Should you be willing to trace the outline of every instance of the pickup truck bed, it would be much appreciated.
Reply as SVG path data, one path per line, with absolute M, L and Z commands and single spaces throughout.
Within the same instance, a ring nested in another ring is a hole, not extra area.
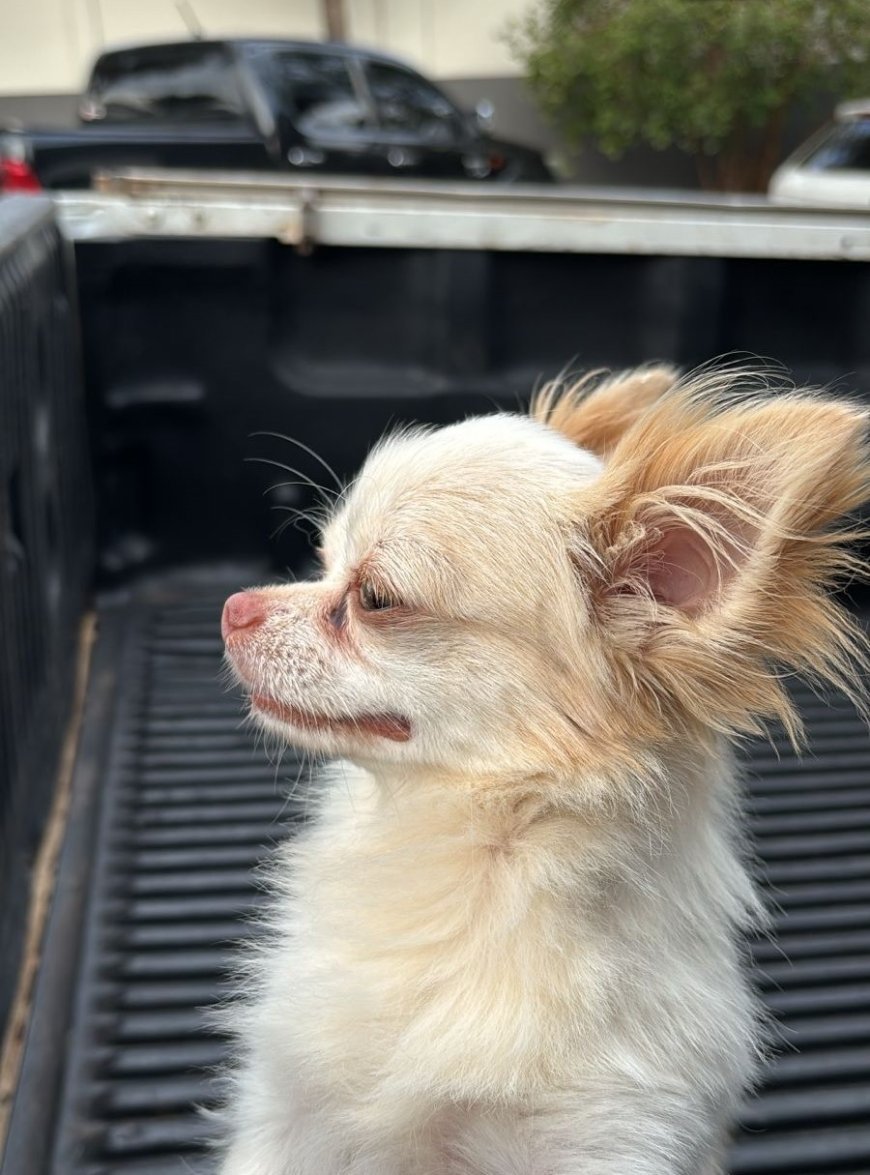
M 845 294 L 854 308 L 870 305 L 867 266 L 808 251 L 798 225 L 777 211 L 768 231 L 782 247 L 776 260 L 745 253 L 747 216 L 772 217 L 767 209 L 702 209 L 720 235 L 711 238 L 693 213 L 703 257 L 680 257 L 682 208 L 633 206 L 626 213 L 522 195 L 513 213 L 499 212 L 470 193 L 348 192 L 337 186 L 324 213 L 305 206 L 301 253 L 251 231 L 258 194 L 214 208 L 178 193 L 159 209 L 119 195 L 66 216 L 82 241 L 73 260 L 47 204 L 0 203 L 0 864 L 2 871 L 0 1006 L 5 1011 L 17 967 L 29 864 L 44 824 L 70 705 L 79 619 L 95 607 L 96 629 L 59 864 L 0 1169 L 5 1175 L 204 1175 L 215 1167 L 207 1146 L 212 1124 L 193 1107 L 214 1105 L 225 1042 L 208 1025 L 207 1009 L 227 993 L 227 967 L 262 897 L 252 870 L 305 814 L 306 783 L 294 758 L 271 763 L 242 720 L 242 706 L 222 675 L 218 617 L 225 594 L 300 564 L 304 542 L 265 541 L 281 509 L 307 501 L 273 494 L 280 472 L 249 463 L 254 428 L 285 427 L 323 451 L 344 476 L 389 419 L 447 420 L 504 401 L 571 353 L 568 338 L 578 339 L 588 363 L 622 364 L 657 355 L 685 363 L 750 340 L 761 352 L 777 352 L 806 378 L 851 369 L 865 397 L 870 395 L 868 337 L 861 315 L 841 313 Z M 849 703 L 795 687 L 809 731 L 810 753 L 798 763 L 781 735 L 747 746 L 747 811 L 778 934 L 747 945 L 757 982 L 783 1033 L 761 1094 L 748 1101 L 730 1164 L 733 1175 L 868 1175 L 870 1160 L 870 739 Z M 115 240 L 127 223 L 194 223 L 198 210 L 206 223 L 220 212 L 239 239 Z M 605 214 L 642 246 L 616 255 L 577 248 Z M 534 215 L 539 231 L 573 234 L 575 253 L 517 247 L 519 218 Z M 840 220 L 814 217 L 810 228 L 852 242 Z M 487 211 L 485 246 L 469 247 L 469 220 Z M 392 250 L 369 245 L 371 223 L 395 232 Z M 275 191 L 262 208 L 289 224 L 285 197 Z M 317 232 L 359 236 L 311 250 Z M 93 489 L 99 508 L 96 532 L 89 512 Z M 458 224 L 443 201 L 465 210 Z M 650 249 L 651 222 L 664 226 Z M 84 381 L 78 378 L 80 320 Z M 407 246 L 414 232 L 432 246 Z
M 206 1144 L 212 1126 L 193 1107 L 214 1105 L 224 1042 L 209 1028 L 205 1011 L 226 993 L 226 970 L 240 941 L 253 932 L 245 920 L 263 900 L 252 871 L 305 814 L 305 781 L 293 756 L 271 763 L 243 722 L 241 701 L 222 678 L 219 615 L 225 593 L 262 577 L 263 568 L 237 565 L 167 573 L 98 602 L 99 625 L 74 786 L 73 812 L 33 1015 L 33 1022 L 3 1174 L 44 1171 L 53 1175 L 188 1175 L 213 1170 Z M 870 746 L 863 722 L 843 698 L 818 698 L 802 687 L 796 692 L 809 730 L 811 753 L 799 763 L 780 736 L 747 748 L 748 811 L 766 885 L 777 910 L 777 938 L 750 944 L 758 983 L 781 1028 L 782 1046 L 760 1094 L 748 1102 L 732 1158 L 732 1175 L 864 1173 L 870 1168 Z M 57 1110 L 45 1092 L 59 1078 Z M 68 1048 L 57 1053 L 68 1020 Z M 80 880 L 85 863 L 91 867 L 87 887 Z

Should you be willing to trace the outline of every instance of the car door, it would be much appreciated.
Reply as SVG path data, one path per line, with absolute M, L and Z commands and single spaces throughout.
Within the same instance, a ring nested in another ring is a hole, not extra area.
M 311 170 L 366 174 L 373 171 L 372 146 L 375 127 L 372 109 L 354 71 L 348 54 L 326 50 L 290 47 L 272 50 L 267 65 L 261 62 L 262 80 L 268 89 L 286 165 L 293 171 Z
M 473 151 L 467 120 L 437 88 L 413 71 L 391 62 L 361 58 L 360 63 L 377 121 L 374 146 L 388 174 L 442 178 L 464 178 L 473 173 L 467 162 Z

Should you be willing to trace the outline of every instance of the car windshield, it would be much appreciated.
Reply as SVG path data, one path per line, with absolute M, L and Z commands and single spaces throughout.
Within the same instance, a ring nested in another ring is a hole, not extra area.
M 850 169 L 865 171 L 870 170 L 870 118 L 862 118 L 836 124 L 808 156 L 804 162 L 804 168 L 815 171 Z

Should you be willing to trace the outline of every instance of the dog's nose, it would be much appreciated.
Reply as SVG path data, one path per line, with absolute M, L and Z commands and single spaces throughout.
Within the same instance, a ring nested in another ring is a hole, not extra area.
M 223 610 L 221 624 L 221 630 L 224 641 L 232 633 L 240 629 L 256 627 L 266 619 L 268 610 L 264 600 L 257 592 L 240 592 L 232 595 L 226 600 Z

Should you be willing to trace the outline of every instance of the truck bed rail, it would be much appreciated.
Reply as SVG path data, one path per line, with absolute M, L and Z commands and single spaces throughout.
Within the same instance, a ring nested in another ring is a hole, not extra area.
M 0 201 L 0 896 L 0 1028 L 4 1023 L 16 980 L 26 912 L 30 870 L 53 789 L 56 760 L 69 709 L 79 622 L 92 572 L 90 473 L 85 436 L 85 421 L 68 250 L 55 225 L 50 202 L 40 199 L 16 198 Z
M 523 185 L 427 184 L 408 181 L 361 181 L 331 177 L 297 178 L 238 173 L 135 170 L 97 176 L 96 191 L 59 193 L 56 197 L 62 229 L 74 241 L 99 241 L 146 237 L 272 238 L 304 249 L 321 245 L 580 253 L 602 253 L 822 260 L 870 260 L 870 224 L 865 213 L 778 206 L 760 197 L 651 192 L 638 195 L 617 190 Z

